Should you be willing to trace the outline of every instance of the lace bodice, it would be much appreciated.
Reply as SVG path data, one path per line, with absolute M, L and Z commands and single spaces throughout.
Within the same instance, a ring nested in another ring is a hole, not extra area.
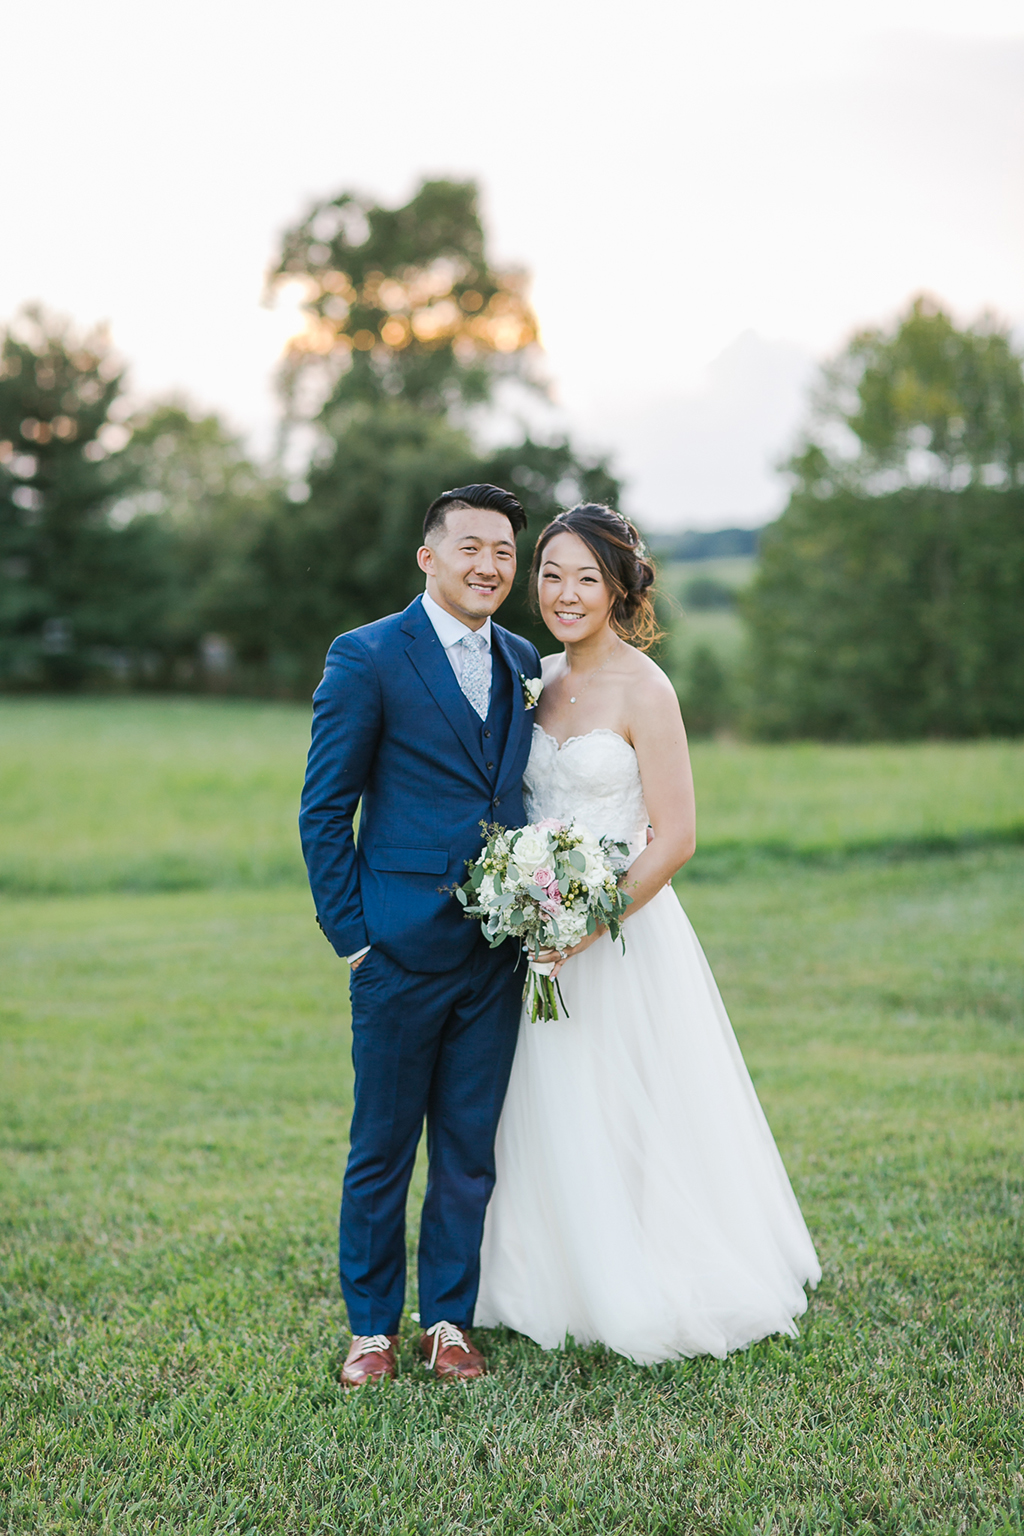
M 524 776 L 525 807 L 531 823 L 550 817 L 569 822 L 576 816 L 593 834 L 627 842 L 633 858 L 645 847 L 648 818 L 635 750 L 617 733 L 604 727 L 566 740 L 560 748 L 555 738 L 535 724 L 530 756 Z

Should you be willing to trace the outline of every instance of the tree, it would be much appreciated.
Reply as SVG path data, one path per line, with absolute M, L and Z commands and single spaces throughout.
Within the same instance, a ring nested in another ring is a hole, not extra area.
M 286 284 L 302 283 L 306 328 L 291 346 L 282 377 L 286 395 L 293 403 L 304 381 L 312 384 L 314 398 L 334 406 L 402 401 L 436 415 L 488 400 L 497 377 L 529 377 L 526 355 L 539 334 L 521 270 L 493 266 L 487 255 L 474 182 L 425 181 L 408 204 L 390 209 L 348 190 L 317 204 L 283 238 L 281 254 L 267 281 L 270 296 Z
M 826 367 L 804 443 L 789 465 L 796 483 L 786 511 L 761 537 L 759 570 L 740 600 L 751 634 L 752 725 L 762 735 L 856 739 L 1020 733 L 1024 726 L 1024 370 L 1006 332 L 989 319 L 960 330 L 939 305 L 918 297 L 893 329 L 858 332 L 842 355 Z
M 123 456 L 134 472 L 133 490 L 116 508 L 123 520 L 143 515 L 158 520 L 173 546 L 178 597 L 168 621 L 165 647 L 167 665 L 178 683 L 200 681 L 225 686 L 235 678 L 233 660 L 219 631 L 234 630 L 251 609 L 252 550 L 283 502 L 281 484 L 251 460 L 241 441 L 214 412 L 197 416 L 181 398 L 154 403 L 128 420 L 131 436 Z
M 959 330 L 941 304 L 920 294 L 890 329 L 868 328 L 856 333 L 842 353 L 824 368 L 804 440 L 788 464 L 798 486 L 822 497 L 841 487 L 877 495 L 920 483 L 957 491 L 970 485 L 1015 486 L 1024 483 L 1024 379 L 1021 356 L 1013 349 L 1009 330 L 987 315 L 976 324 Z
M 975 486 L 959 493 L 919 487 L 876 498 L 842 490 L 823 500 L 806 493 L 794 496 L 779 522 L 762 536 L 762 562 L 755 583 L 741 599 L 751 630 L 753 722 L 760 735 L 857 739 L 1020 734 L 1024 729 L 1024 490 L 998 491 Z
M 713 649 L 705 644 L 697 644 L 690 655 L 685 689 L 680 702 L 687 731 L 693 737 L 712 735 L 725 724 L 730 712 L 730 702 L 728 680 L 719 658 Z
M 313 386 L 305 409 L 315 434 L 306 499 L 278 504 L 252 549 L 249 581 L 234 612 L 221 626 L 252 667 L 265 667 L 276 689 L 304 692 L 320 677 L 325 650 L 335 634 L 406 606 L 424 583 L 414 558 L 427 505 L 443 490 L 464 483 L 490 481 L 520 491 L 535 533 L 562 505 L 584 498 L 615 502 L 620 488 L 602 460 L 578 454 L 565 440 L 482 450 L 470 436 L 468 408 L 488 401 L 501 378 L 531 379 L 531 350 L 538 334 L 522 271 L 495 267 L 488 257 L 474 183 L 425 182 L 407 205 L 391 210 L 348 191 L 316 205 L 286 236 L 268 286 L 298 281 L 304 285 L 307 328 L 291 349 L 281 384 L 290 408 Z M 525 570 L 502 613 L 502 620 L 527 634 L 539 628 L 527 605 Z
M 444 419 L 396 403 L 353 410 L 333 441 L 332 453 L 311 469 L 309 499 L 297 505 L 282 503 L 279 512 L 267 520 L 251 554 L 248 579 L 234 614 L 220 623 L 245 661 L 266 668 L 276 690 L 306 692 L 320 677 L 326 648 L 337 633 L 403 608 L 423 587 L 423 577 L 414 559 L 427 506 L 441 490 L 464 483 L 497 482 L 521 493 L 530 515 L 530 528 L 519 540 L 521 558 L 528 557 L 533 538 L 562 505 L 580 498 L 615 502 L 620 488 L 601 460 L 579 456 L 566 441 L 543 445 L 529 440 L 485 454 L 476 449 L 465 432 Z M 499 619 L 520 632 L 548 638 L 527 605 L 527 572 L 523 568 Z
M 122 370 L 102 331 L 80 339 L 65 324 L 29 307 L 7 331 L 0 345 L 0 678 L 6 685 L 77 687 L 92 673 L 139 675 L 151 664 L 172 597 L 169 552 L 161 529 L 149 518 L 119 526 L 113 512 L 133 484 L 133 471 L 122 453 L 130 432 L 110 417 L 121 390 Z

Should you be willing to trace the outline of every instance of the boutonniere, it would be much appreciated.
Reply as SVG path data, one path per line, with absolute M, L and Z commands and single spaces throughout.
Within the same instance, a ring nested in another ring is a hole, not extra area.
M 544 685 L 541 677 L 528 678 L 521 672 L 519 676 L 523 692 L 524 705 L 527 710 L 535 709 L 539 702 Z

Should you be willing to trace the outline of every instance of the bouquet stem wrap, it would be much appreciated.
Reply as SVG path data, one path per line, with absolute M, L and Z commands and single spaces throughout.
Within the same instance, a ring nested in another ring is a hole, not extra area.
M 565 1015 L 569 1016 L 556 978 L 551 975 L 555 962 L 539 962 L 532 959 L 528 965 L 524 997 L 531 1021 L 560 1019 L 559 1003 Z

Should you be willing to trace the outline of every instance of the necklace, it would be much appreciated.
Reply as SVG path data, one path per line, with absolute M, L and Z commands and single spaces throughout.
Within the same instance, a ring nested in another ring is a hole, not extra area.
M 599 673 L 603 671 L 617 653 L 621 642 L 618 642 L 614 649 L 610 652 L 604 663 L 586 676 L 576 695 L 571 696 L 569 700 L 569 704 L 575 704 L 577 699 Z

